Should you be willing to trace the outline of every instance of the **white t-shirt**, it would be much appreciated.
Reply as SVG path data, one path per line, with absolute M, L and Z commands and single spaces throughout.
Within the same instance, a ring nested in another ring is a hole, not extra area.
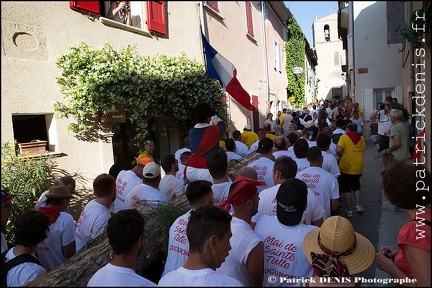
M 88 241 L 94 239 L 101 234 L 102 234 L 107 225 L 108 220 L 111 216 L 110 212 L 108 208 L 96 202 L 96 199 L 93 199 L 85 206 L 77 222 L 75 232 L 75 236 L 76 252 L 86 245 Z
M 242 158 L 241 156 L 234 152 L 230 151 L 226 151 L 227 157 L 227 161 L 229 161 L 233 159 L 236 160 Z
M 297 173 L 298 173 L 307 168 L 310 167 L 310 163 L 305 156 L 305 158 L 298 158 L 296 157 L 292 159 L 295 160 L 297 165 Z
M 259 193 L 265 189 L 274 186 L 273 176 L 272 175 L 273 173 L 274 161 L 266 157 L 261 157 L 256 160 L 248 164 L 247 167 L 251 167 L 255 170 L 257 171 L 258 176 L 257 180 L 259 181 L 263 181 L 267 184 L 265 185 L 257 186 L 258 190 Z
M 257 150 L 259 142 L 259 140 L 255 142 L 250 146 L 249 153 L 251 153 Z
M 231 226 L 232 235 L 230 239 L 230 244 L 232 248 L 222 264 L 216 271 L 228 276 L 232 277 L 242 282 L 245 287 L 250 287 L 251 285 L 250 276 L 247 263 L 249 253 L 263 240 L 254 232 L 249 224 L 243 220 L 236 217 L 232 217 Z
M 184 267 L 181 267 L 173 271 L 172 271 L 160 279 L 157 286 L 171 286 L 206 287 L 219 287 L 223 286 L 230 287 L 243 287 L 242 283 L 236 279 L 222 274 L 213 270 L 214 269 L 209 268 L 194 270 L 185 269 Z
M 384 110 L 380 110 L 376 115 L 376 119 L 378 120 L 378 134 L 384 136 L 386 131 L 387 132 L 390 131 L 393 124 L 390 119 L 390 113 L 385 114 L 385 112 Z
M 175 270 L 185 264 L 188 257 L 189 251 L 189 243 L 187 237 L 186 230 L 188 221 L 192 210 L 189 210 L 188 212 L 180 216 L 174 221 L 169 230 L 168 249 L 167 257 L 165 263 L 164 270 L 161 276 L 162 277 L 170 272 Z
M 337 160 L 340 159 L 340 155 L 338 153 L 337 155 L 336 148 L 337 145 L 335 143 L 331 142 L 328 150 L 326 151 L 329 153 L 334 156 L 335 156 L 335 157 Z
M 294 152 L 293 147 L 290 147 L 286 150 L 281 150 L 273 152 L 273 155 L 275 158 L 276 159 L 281 156 L 286 156 L 290 157 L 294 159 L 295 157 L 295 156 Z
M 129 193 L 126 199 L 127 204 L 129 209 L 135 209 L 142 214 L 143 213 L 150 211 L 154 208 L 163 204 L 167 202 L 167 197 L 161 192 L 157 189 L 151 186 L 142 183 L 134 187 Z
M 336 177 L 331 174 L 320 167 L 310 167 L 296 174 L 296 178 L 300 179 L 305 182 L 309 189 L 311 189 L 316 197 L 318 197 L 318 200 L 325 212 L 323 219 L 324 220 L 331 216 L 331 199 L 340 199 L 339 190 L 339 185 Z
M 157 286 L 155 283 L 137 274 L 133 269 L 125 267 L 116 266 L 108 263 L 97 271 L 90 279 L 86 287 L 126 287 L 153 287 Z
M 7 275 L 7 287 L 17 287 L 22 286 L 26 283 L 31 281 L 42 275 L 47 273 L 46 269 L 38 264 L 31 262 L 25 262 L 14 267 L 10 269 Z M 15 248 L 12 248 L 5 254 L 6 262 L 16 257 L 14 252 L 13 252 Z M 34 254 L 31 255 L 37 258 Z
M 316 226 L 301 224 L 293 226 L 287 226 L 282 224 L 278 221 L 277 216 L 271 216 L 263 215 L 256 225 L 254 231 L 264 241 L 264 270 L 263 287 L 290 286 L 294 287 L 296 283 L 289 284 L 278 281 L 271 283 L 268 280 L 271 275 L 277 278 L 282 277 L 291 278 L 312 277 L 313 273 L 312 266 L 307 259 L 303 251 L 302 245 L 305 235 L 310 231 L 317 228 Z
M 229 190 L 230 187 L 232 183 L 232 181 L 227 181 L 229 182 L 225 182 L 214 184 L 211 187 L 211 188 L 213 192 L 213 204 L 218 207 L 228 198 Z
M 259 194 L 260 201 L 259 199 L 258 211 L 252 218 L 253 222 L 257 223 L 262 215 L 276 216 L 277 206 L 277 202 L 276 197 L 280 184 L 274 186 L 264 190 Z M 308 189 L 307 201 L 307 205 L 306 209 L 303 214 L 302 221 L 304 224 L 311 225 L 311 223 L 325 217 L 324 216 L 324 210 L 319 203 L 317 199 L 314 195 L 312 190 Z
M 333 175 L 333 176 L 337 177 L 340 175 L 340 171 L 338 165 L 337 160 L 335 156 L 331 154 L 326 151 L 320 151 L 322 152 L 323 160 L 322 168 Z
M 51 271 L 66 261 L 68 258 L 63 255 L 63 247 L 66 246 L 75 241 L 75 225 L 73 217 L 69 214 L 65 212 L 60 212 L 60 214 L 56 221 L 50 225 L 49 230 L 48 237 L 37 245 L 37 252 L 39 260 L 43 264 L 47 271 Z
M 176 177 L 177 176 L 166 174 L 161 180 L 159 184 L 159 191 L 163 193 L 167 197 L 167 201 L 169 201 L 175 196 L 179 196 L 185 193 L 185 189 L 184 180 L 181 180 Z
M 236 149 L 235 153 L 243 157 L 249 154 L 249 149 L 247 145 L 240 141 L 236 140 L 235 139 Z
M 127 196 L 132 189 L 134 187 L 142 183 L 142 179 L 135 174 L 132 170 L 121 170 L 116 179 L 116 198 L 114 202 L 114 208 L 113 212 L 115 213 L 121 210 L 129 209 L 127 204 L 126 201 Z
M 292 120 L 293 120 L 293 116 L 289 113 L 290 114 L 286 114 L 283 118 L 283 130 L 286 131 L 287 131 L 289 127 L 289 123 L 290 125 Z

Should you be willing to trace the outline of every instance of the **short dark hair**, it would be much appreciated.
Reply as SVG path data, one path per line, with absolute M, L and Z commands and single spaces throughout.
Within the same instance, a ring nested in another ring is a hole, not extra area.
M 142 214 L 135 209 L 127 209 L 119 211 L 111 216 L 108 221 L 107 230 L 107 234 L 109 241 L 109 243 L 113 250 L 114 254 L 118 255 L 127 253 L 133 248 L 135 244 L 144 233 L 145 220 Z
M 207 164 L 210 175 L 214 178 L 217 179 L 223 178 L 228 168 L 228 163 L 227 156 L 226 152 L 219 150 L 213 150 L 207 157 Z
M 171 165 L 177 163 L 177 161 L 174 154 L 168 154 L 164 156 L 163 156 L 161 160 L 161 165 L 166 174 L 167 173 L 171 171 Z
M 307 160 L 311 163 L 313 163 L 317 161 L 322 155 L 321 149 L 315 145 L 307 150 Z
M 238 130 L 234 130 L 233 133 L 233 137 L 234 139 L 238 139 L 241 138 L 241 132 Z
M 207 194 L 212 193 L 212 183 L 206 180 L 197 180 L 190 182 L 187 186 L 186 191 L 185 193 L 190 205 L 193 206 L 203 204 L 204 199 L 206 198 Z
M 236 146 L 235 140 L 233 138 L 229 138 L 225 140 L 225 146 L 227 150 L 228 151 L 235 152 Z
M 274 142 L 275 148 L 280 149 L 282 149 L 286 147 L 287 145 L 285 138 L 283 136 L 279 136 L 275 138 Z
M 93 182 L 93 191 L 95 196 L 99 197 L 103 197 L 108 195 L 112 190 L 116 188 L 116 180 L 113 176 L 106 173 L 102 173 L 95 178 Z
M 192 252 L 198 253 L 202 252 L 206 241 L 214 234 L 220 241 L 230 229 L 230 224 L 232 217 L 226 210 L 210 204 L 209 205 L 205 205 L 191 211 L 190 217 L 187 226 L 187 236 L 189 243 L 189 251 Z
M 29 210 L 20 215 L 16 220 L 12 229 L 14 236 L 15 244 L 24 246 L 25 247 L 35 245 L 41 242 L 46 239 L 49 231 L 49 226 L 51 225 L 51 221 L 50 217 L 46 214 L 38 210 Z
M 188 160 L 189 156 L 190 158 L 191 152 L 189 151 L 185 151 L 187 152 L 183 152 L 180 156 L 180 159 L 182 163 L 187 160 Z
M 301 138 L 297 140 L 294 145 L 294 152 L 297 158 L 306 158 L 307 156 L 307 150 L 309 149 L 309 145 L 306 139 Z
M 352 132 L 357 132 L 358 127 L 356 123 L 352 122 L 349 122 L 346 126 L 346 130 L 348 130 Z
M 335 122 L 335 126 L 339 128 L 343 128 L 345 124 L 344 120 L 341 118 L 337 118 Z
M 295 178 L 295 177 L 297 173 L 297 169 L 298 167 L 296 161 L 291 158 L 291 157 L 284 155 L 277 158 L 276 158 L 273 169 L 276 170 L 280 171 L 282 177 L 280 178 L 286 179 Z
M 406 209 L 416 209 L 418 205 L 425 206 L 431 204 L 430 192 L 425 190 L 421 191 L 413 191 L 422 180 L 422 187 L 430 187 L 431 183 L 431 176 L 430 171 L 427 170 L 425 165 L 417 164 L 413 163 L 412 159 L 408 159 L 406 160 L 396 160 L 387 166 L 383 175 L 383 184 L 384 192 L 390 202 L 395 206 Z
M 325 149 L 327 150 L 330 146 L 332 139 L 328 134 L 324 133 L 320 133 L 317 137 L 316 141 L 317 147 L 319 147 L 321 149 Z M 327 126 L 326 128 L 328 128 Z
M 299 136 L 298 134 L 294 132 L 290 132 L 289 134 L 288 132 L 287 138 L 291 145 L 292 145 L 298 140 Z

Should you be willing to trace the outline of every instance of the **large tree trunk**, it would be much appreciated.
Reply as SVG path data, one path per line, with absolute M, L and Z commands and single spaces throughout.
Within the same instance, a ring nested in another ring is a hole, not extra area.
M 105 232 L 98 237 L 90 242 L 71 258 L 60 266 L 53 270 L 24 285 L 27 287 L 85 287 L 95 272 L 109 262 L 111 249 Z M 153 261 L 160 255 L 161 251 L 166 251 L 167 245 L 167 235 L 169 227 L 178 216 L 186 212 L 190 207 L 185 194 L 183 194 L 164 205 L 145 215 L 145 243 L 142 251 L 137 259 L 137 263 L 136 272 L 141 275 L 146 268 L 149 268 Z M 259 158 L 259 154 L 254 152 L 239 160 L 231 160 L 229 164 L 229 170 L 230 178 L 234 179 L 237 170 L 242 167 Z M 162 213 L 165 217 L 160 217 Z

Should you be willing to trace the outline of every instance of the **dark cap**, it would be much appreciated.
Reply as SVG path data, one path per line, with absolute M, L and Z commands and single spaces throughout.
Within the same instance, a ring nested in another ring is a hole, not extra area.
M 301 222 L 307 201 L 307 194 L 308 192 L 306 184 L 302 180 L 295 178 L 291 178 L 286 180 L 280 185 L 276 196 L 277 202 L 277 217 L 280 223 L 289 226 L 295 226 Z
M 258 147 L 256 151 L 258 153 L 268 153 L 274 146 L 274 142 L 270 138 L 264 137 L 266 138 L 261 139 L 258 144 Z

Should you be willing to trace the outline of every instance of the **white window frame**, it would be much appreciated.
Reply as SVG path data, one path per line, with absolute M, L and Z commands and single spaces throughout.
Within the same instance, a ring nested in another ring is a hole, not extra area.
M 281 55 L 279 46 L 280 46 L 276 39 L 273 39 L 273 45 L 274 63 L 274 69 L 279 72 L 281 72 L 281 62 L 280 55 Z

